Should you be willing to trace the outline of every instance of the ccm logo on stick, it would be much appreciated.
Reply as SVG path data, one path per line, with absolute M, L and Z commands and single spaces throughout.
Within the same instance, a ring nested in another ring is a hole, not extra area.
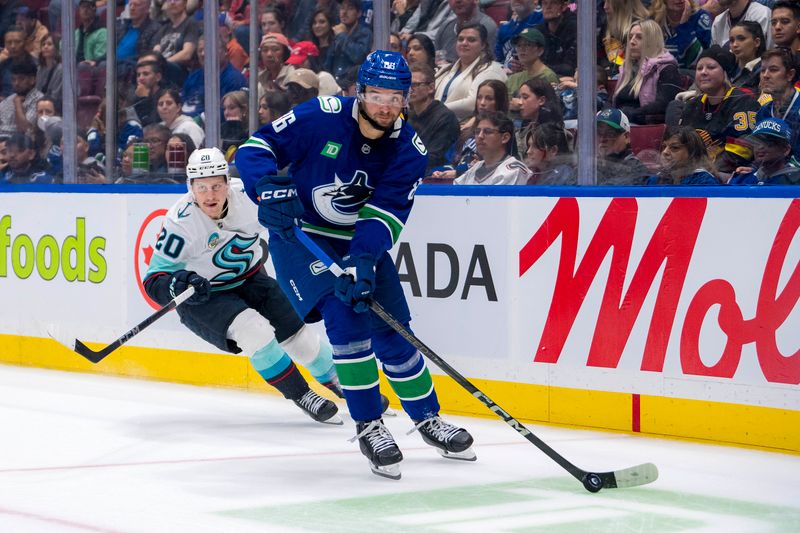
M 294 189 L 287 189 L 289 190 L 284 190 L 266 191 L 262 192 L 260 199 L 263 200 L 290 198 L 297 195 L 297 191 Z

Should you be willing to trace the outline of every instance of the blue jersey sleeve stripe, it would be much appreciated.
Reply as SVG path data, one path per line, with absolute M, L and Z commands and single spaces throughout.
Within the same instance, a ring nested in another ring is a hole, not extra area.
M 246 148 L 251 148 L 265 150 L 272 154 L 275 158 L 275 154 L 270 145 L 265 141 L 261 139 L 254 137 L 250 137 L 245 143 L 241 145 L 239 149 Z

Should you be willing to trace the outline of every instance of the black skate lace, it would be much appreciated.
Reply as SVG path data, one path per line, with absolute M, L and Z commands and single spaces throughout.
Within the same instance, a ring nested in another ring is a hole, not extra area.
M 302 407 L 315 414 L 319 412 L 327 400 L 324 398 L 318 395 L 311 390 L 308 390 L 299 400 L 299 402 Z
M 440 442 L 447 443 L 454 436 L 461 431 L 461 428 L 445 422 L 437 415 L 424 420 L 416 424 L 411 430 L 406 433 L 409 435 L 415 431 L 420 430 L 427 425 L 424 429 L 428 434 Z
M 377 453 L 385 449 L 396 446 L 394 439 L 388 429 L 378 420 L 373 420 L 359 433 L 349 440 L 351 443 L 365 435 L 375 453 Z

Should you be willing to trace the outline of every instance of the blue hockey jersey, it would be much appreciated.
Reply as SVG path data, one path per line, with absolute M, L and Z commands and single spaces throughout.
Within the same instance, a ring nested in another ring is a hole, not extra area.
M 351 240 L 349 253 L 378 255 L 390 249 L 398 239 L 411 210 L 415 191 L 425 173 L 427 162 L 427 150 L 413 128 L 401 118 L 396 121 L 393 132 L 375 140 L 362 136 L 358 126 L 358 108 L 355 97 L 322 96 L 299 105 L 282 117 L 258 130 L 236 152 L 236 165 L 250 197 L 256 202 L 255 184 L 263 177 L 277 174 L 278 169 L 289 165 L 289 173 L 305 209 L 302 219 L 304 230 L 331 238 Z

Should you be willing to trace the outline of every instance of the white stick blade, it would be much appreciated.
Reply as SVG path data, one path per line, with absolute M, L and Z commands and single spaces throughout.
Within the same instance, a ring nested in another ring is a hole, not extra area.
M 649 463 L 642 464 L 614 472 L 616 483 L 618 488 L 624 488 L 638 486 L 650 483 L 654 481 L 658 478 L 658 470 L 655 464 Z
M 55 341 L 63 345 L 72 351 L 75 351 L 75 337 L 70 336 L 70 333 L 57 324 L 48 324 L 45 329 L 47 335 Z

